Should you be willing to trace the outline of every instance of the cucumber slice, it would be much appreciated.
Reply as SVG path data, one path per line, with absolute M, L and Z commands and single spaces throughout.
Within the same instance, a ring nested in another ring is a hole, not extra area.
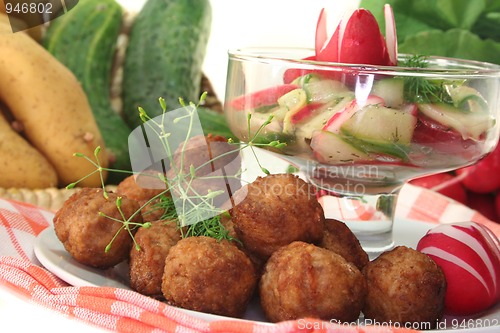
M 482 112 L 463 112 L 462 110 L 457 108 L 452 105 L 441 103 L 437 103 L 435 104 L 418 104 L 418 108 L 424 115 L 441 124 L 456 131 L 461 134 L 464 140 L 468 139 L 479 140 L 483 133 L 484 133 L 494 126 L 495 121 L 488 113 Z
M 300 89 L 295 89 L 285 94 L 278 98 L 278 104 L 288 110 L 288 112 L 293 112 L 299 109 L 304 106 L 307 102 L 307 95 L 304 90 L 299 88 Z
M 400 78 L 392 78 L 388 79 L 384 79 L 376 81 L 373 85 L 371 93 L 372 95 L 376 95 L 384 100 L 384 105 L 391 108 L 400 108 L 404 103 L 404 80 Z
M 326 104 L 320 109 L 311 117 L 305 121 L 300 124 L 297 124 L 295 131 L 296 136 L 305 139 L 311 139 L 314 132 L 323 128 L 332 117 L 335 114 L 339 111 L 345 108 L 348 104 L 352 102 L 354 96 L 350 97 L 347 97 L 339 101 L 340 102 L 334 101 Z
M 316 80 L 306 83 L 303 87 L 307 94 L 309 102 L 320 102 L 325 103 L 333 100 L 337 100 L 345 97 L 349 95 L 354 96 L 354 93 L 347 88 L 344 84 L 339 81 L 335 80 Z
M 363 151 L 370 154 L 377 155 L 389 155 L 405 161 L 409 160 L 408 153 L 409 155 L 410 148 L 408 145 L 404 145 L 396 142 L 388 143 L 378 142 L 361 139 L 359 138 L 346 136 L 345 140 L 349 142 L 354 146 Z
M 258 132 L 263 125 L 269 120 L 271 113 L 266 114 L 264 113 L 251 113 L 250 126 L 250 130 L 251 134 Z M 273 113 L 273 117 L 271 122 L 264 127 L 263 132 L 267 133 L 271 132 L 275 132 L 279 133 L 282 132 L 282 124 Z M 245 127 L 241 126 L 243 128 L 247 128 Z
M 282 108 L 286 110 L 283 121 L 283 132 L 288 133 L 293 133 L 294 129 L 291 119 L 291 117 L 305 107 L 307 103 L 307 96 L 306 92 L 302 89 L 295 89 L 286 94 L 282 96 L 278 99 L 278 103 Z
M 317 131 L 313 134 L 310 146 L 314 155 L 319 162 L 329 164 L 333 164 L 367 160 L 371 160 L 371 157 L 363 151 L 357 148 L 345 140 L 340 136 L 334 133 L 327 131 Z
M 447 85 L 446 89 L 452 100 L 454 105 L 458 108 L 463 111 L 474 112 L 481 112 L 486 113 L 488 109 L 486 100 L 482 96 L 477 90 L 471 87 L 467 86 Z
M 395 144 L 402 145 L 408 145 L 410 144 L 417 121 L 417 117 L 412 113 L 397 109 L 393 109 L 377 105 L 368 105 L 353 114 L 348 120 L 343 123 L 340 129 L 341 133 L 347 136 L 355 138 L 377 145 L 391 145 Z
M 271 107 L 272 106 L 266 106 L 269 108 L 265 109 L 262 107 L 258 108 L 251 111 L 253 117 L 254 116 L 258 114 L 259 114 L 266 118 L 270 116 L 271 115 L 273 115 L 273 120 L 280 121 L 278 122 L 283 122 L 283 120 L 288 110 L 286 107 L 280 106 L 276 104 Z
M 320 76 L 319 75 L 310 73 L 302 76 L 297 77 L 296 79 L 292 81 L 292 84 L 295 84 L 299 86 L 303 86 L 308 83 L 321 80 Z

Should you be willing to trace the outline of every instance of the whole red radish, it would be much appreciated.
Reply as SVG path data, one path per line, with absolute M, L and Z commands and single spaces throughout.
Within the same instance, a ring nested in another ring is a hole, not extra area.
M 495 201 L 496 212 L 498 217 L 500 218 L 500 192 L 496 194 Z M 499 223 L 500 223 L 500 221 L 496 221 Z
M 468 190 L 479 193 L 488 193 L 496 191 L 500 189 L 500 144 L 487 156 L 476 164 L 457 170 L 457 174 L 461 175 L 463 184 Z
M 487 228 L 477 223 L 470 222 L 451 224 L 442 224 L 430 230 L 418 243 L 417 250 L 428 255 L 442 268 L 447 280 L 447 290 L 445 298 L 445 309 L 446 313 L 457 315 L 471 315 L 486 310 L 498 302 L 500 298 L 500 246 L 498 238 Z
M 467 205 L 472 209 L 476 210 L 484 216 L 492 221 L 498 221 L 498 217 L 495 205 L 495 194 L 491 193 L 477 193 L 468 191 L 467 196 Z
M 439 173 L 414 179 L 409 182 L 410 184 L 418 186 L 432 190 L 437 192 L 448 197 L 457 201 L 465 205 L 467 204 L 467 193 L 464 186 L 462 184 L 455 176 L 449 173 Z

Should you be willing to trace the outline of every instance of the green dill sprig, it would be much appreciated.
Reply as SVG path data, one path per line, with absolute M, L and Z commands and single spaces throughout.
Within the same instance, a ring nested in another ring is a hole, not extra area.
M 84 154 L 78 152 L 73 154 L 73 156 L 83 158 L 95 166 L 96 170 L 92 172 L 81 178 L 75 182 L 71 183 L 66 186 L 67 189 L 71 189 L 75 187 L 79 183 L 89 177 L 90 177 L 96 173 L 99 173 L 101 183 L 103 190 L 103 194 L 106 199 L 109 197 L 105 188 L 104 176 L 103 172 L 112 170 L 107 168 L 102 167 L 99 158 L 99 154 L 101 151 L 101 147 L 97 146 L 94 150 L 93 154 L 95 159 L 93 160 Z
M 115 203 L 122 219 L 109 216 L 99 211 L 98 215 L 123 224 L 106 247 L 105 251 L 109 251 L 114 241 L 121 232 L 126 231 L 133 240 L 136 250 L 140 249 L 135 239 L 133 231 L 140 227 L 151 227 L 151 222 L 137 223 L 132 220 L 147 209 L 164 209 L 162 219 L 169 221 L 174 221 L 184 237 L 198 236 L 202 235 L 212 237 L 220 241 L 224 239 L 236 241 L 221 222 L 221 217 L 227 213 L 214 205 L 214 200 L 225 191 L 209 191 L 205 194 L 198 193 L 193 183 L 198 180 L 209 180 L 223 177 L 228 178 L 238 178 L 241 174 L 241 169 L 233 175 L 215 176 L 201 176 L 197 174 L 198 170 L 217 160 L 247 148 L 251 149 L 263 173 L 269 174 L 268 170 L 262 166 L 255 152 L 253 147 L 280 149 L 287 145 L 277 140 L 269 142 L 259 142 L 259 135 L 263 132 L 265 127 L 271 123 L 274 116 L 270 116 L 250 138 L 250 114 L 248 118 L 249 139 L 246 144 L 236 143 L 229 139 L 228 143 L 236 145 L 235 149 L 217 156 L 197 167 L 191 165 L 185 169 L 184 153 L 187 149 L 187 144 L 192 134 L 195 113 L 208 94 L 203 92 L 197 105 L 191 102 L 187 104 L 180 98 L 179 102 L 187 114 L 173 119 L 174 124 L 187 118 L 189 124 L 181 150 L 181 164 L 177 166 L 173 159 L 174 154 L 171 145 L 171 133 L 164 127 L 167 108 L 164 98 L 159 98 L 162 114 L 159 121 L 155 118 L 151 118 L 143 107 L 138 108 L 139 116 L 143 123 L 156 133 L 168 159 L 166 163 L 173 169 L 175 175 L 172 179 L 168 179 L 162 174 L 144 176 L 158 176 L 165 184 L 165 190 L 151 198 L 128 218 L 124 214 L 121 208 L 122 199 L 118 198 Z M 104 172 L 115 172 L 135 174 L 131 171 L 119 170 L 101 167 L 98 155 L 102 148 L 97 147 L 94 152 L 94 160 L 82 154 L 76 152 L 75 156 L 83 158 L 94 165 L 96 170 L 76 182 L 69 184 L 66 188 L 73 188 L 86 178 L 96 173 L 100 174 L 104 198 L 109 198 L 105 188 Z M 176 195 L 175 201 L 171 194 Z M 199 221 L 193 224 L 189 221 Z
M 245 144 L 242 149 L 249 148 L 251 151 L 259 167 L 264 174 L 269 175 L 270 171 L 262 166 L 256 154 L 254 147 L 281 149 L 286 147 L 286 143 L 278 140 L 274 140 L 269 142 L 260 142 L 259 139 L 261 134 L 264 130 L 266 126 L 270 124 L 274 118 L 274 116 L 272 113 L 260 127 L 252 134 L 251 121 L 252 115 L 250 112 L 247 117 L 247 129 L 249 138 L 248 143 Z
M 443 80 L 430 80 L 426 78 L 415 76 L 405 78 L 404 89 L 405 99 L 412 102 L 419 103 L 450 103 L 451 101 L 450 97 L 446 90 Z M 415 55 L 408 58 L 404 61 L 402 66 L 410 68 L 428 68 L 428 57 L 421 55 Z
M 151 226 L 150 222 L 143 223 L 133 222 L 132 220 L 133 216 L 126 218 L 121 208 L 122 204 L 122 197 L 118 196 L 115 203 L 121 217 L 121 219 L 116 218 L 108 215 L 102 212 L 98 212 L 99 216 L 104 217 L 113 221 L 117 222 L 122 223 L 122 225 L 112 238 L 105 248 L 105 252 L 109 252 L 113 243 L 120 233 L 125 229 L 133 240 L 136 249 L 140 248 L 138 244 L 136 243 L 135 238 L 132 232 L 139 227 L 143 227 L 147 228 Z

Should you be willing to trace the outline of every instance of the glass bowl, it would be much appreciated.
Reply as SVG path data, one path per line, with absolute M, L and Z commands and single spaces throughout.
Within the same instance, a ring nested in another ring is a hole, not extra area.
M 392 233 L 393 217 L 399 189 L 412 178 L 455 169 L 475 163 L 493 150 L 499 139 L 500 66 L 472 61 L 438 57 L 423 57 L 411 55 L 399 55 L 398 66 L 379 66 L 309 61 L 315 50 L 303 48 L 247 48 L 229 51 L 229 56 L 224 110 L 227 121 L 234 135 L 244 142 L 251 142 L 254 147 L 261 145 L 295 165 L 320 192 L 348 199 L 345 204 L 348 209 L 370 211 L 369 217 L 357 215 L 345 221 L 358 237 L 368 252 L 378 253 L 393 246 Z

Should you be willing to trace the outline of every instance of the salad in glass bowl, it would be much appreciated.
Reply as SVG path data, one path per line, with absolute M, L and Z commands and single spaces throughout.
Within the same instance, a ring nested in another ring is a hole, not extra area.
M 327 181 L 328 177 L 321 178 L 322 171 L 333 171 L 332 166 L 343 169 L 328 173 L 338 182 L 351 174 L 364 183 L 364 190 L 386 188 L 389 192 L 410 178 L 439 171 L 449 170 L 473 163 L 493 149 L 497 140 L 498 128 L 496 119 L 499 85 L 499 68 L 494 65 L 463 60 L 403 55 L 399 57 L 399 66 L 367 66 L 302 60 L 301 56 L 311 50 L 295 49 L 270 49 L 257 48 L 233 51 L 231 55 L 227 93 L 226 114 L 230 126 L 235 135 L 245 142 L 256 134 L 262 143 L 277 140 L 287 144 L 278 151 L 308 170 L 314 169 L 318 179 Z M 351 192 L 354 188 L 345 183 L 344 192 Z M 376 166 L 370 175 L 368 166 Z M 317 183 L 322 189 L 329 184 Z
M 358 216 L 357 221 L 346 221 L 368 251 L 378 252 L 392 247 L 392 224 L 398 191 L 404 183 L 413 178 L 454 169 L 475 163 L 494 149 L 498 141 L 499 129 L 497 118 L 500 107 L 500 66 L 474 61 L 428 56 L 397 54 L 396 31 L 392 9 L 385 5 L 386 37 L 382 36 L 376 20 L 369 11 L 359 8 L 342 20 L 330 38 L 326 32 L 326 14 L 323 10 L 319 15 L 314 49 L 296 48 L 266 48 L 260 47 L 230 50 L 225 100 L 225 113 L 230 129 L 239 139 L 255 146 L 262 144 L 297 167 L 323 193 L 349 198 L 347 207 L 355 210 L 361 206 L 368 215 Z

